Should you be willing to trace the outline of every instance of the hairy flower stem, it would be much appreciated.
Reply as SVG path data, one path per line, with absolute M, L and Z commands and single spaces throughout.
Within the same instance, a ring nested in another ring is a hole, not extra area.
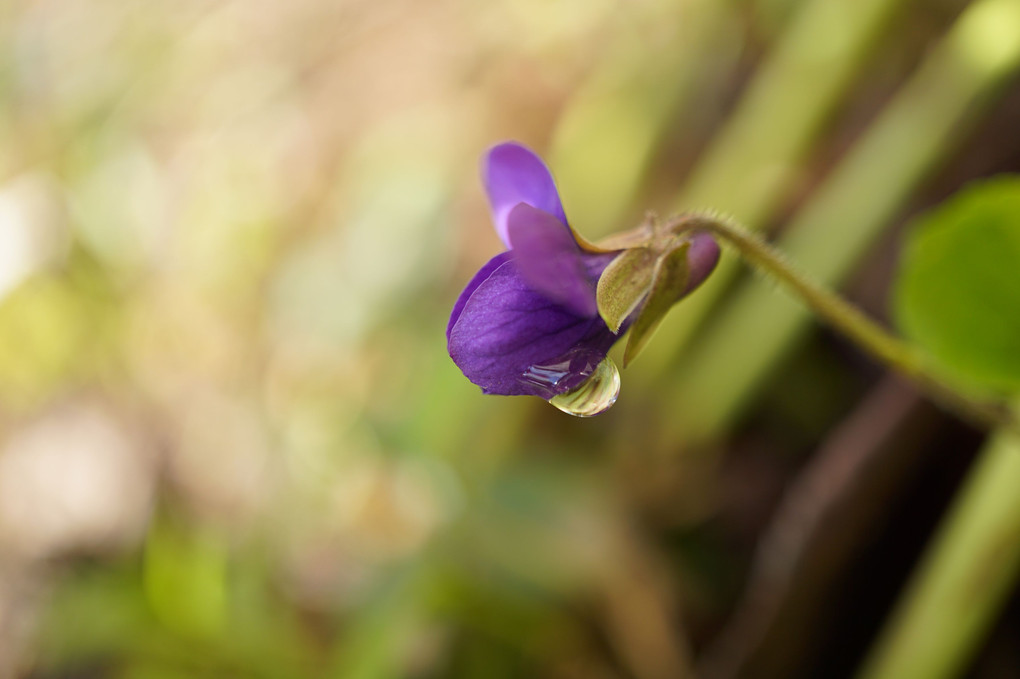
M 662 225 L 660 232 L 678 235 L 690 231 L 709 232 L 732 247 L 756 270 L 770 276 L 789 289 L 819 317 L 851 340 L 863 350 L 892 369 L 906 376 L 924 390 L 934 401 L 983 427 L 1007 426 L 1015 430 L 1020 430 L 1012 411 L 1006 405 L 976 399 L 962 392 L 933 371 L 913 347 L 891 334 L 842 298 L 799 271 L 779 252 L 754 233 L 724 218 L 696 213 L 671 218 Z

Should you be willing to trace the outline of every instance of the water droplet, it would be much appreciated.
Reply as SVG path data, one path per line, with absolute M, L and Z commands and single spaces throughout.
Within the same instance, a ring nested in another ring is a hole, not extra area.
M 592 373 L 578 386 L 570 391 L 550 398 L 549 403 L 565 413 L 580 417 L 589 417 L 603 413 L 611 407 L 617 400 L 620 389 L 620 375 L 615 363 L 607 357 L 597 365 Z
M 519 378 L 522 383 L 532 388 L 537 394 L 548 400 L 562 393 L 576 389 L 596 371 L 599 363 L 605 356 L 601 353 L 590 349 L 577 347 L 546 364 L 531 365 Z
M 520 377 L 520 381 L 560 410 L 579 417 L 589 417 L 602 413 L 615 403 L 620 389 L 620 377 L 616 365 L 601 352 L 592 348 L 577 347 L 546 364 L 531 365 Z

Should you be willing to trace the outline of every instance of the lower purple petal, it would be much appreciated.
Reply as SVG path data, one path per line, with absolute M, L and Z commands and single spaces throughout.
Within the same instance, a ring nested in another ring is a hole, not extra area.
M 512 395 L 533 395 L 548 398 L 576 387 L 584 379 L 581 374 L 567 374 L 551 388 L 537 383 L 526 375 L 531 367 L 556 365 L 580 356 L 584 359 L 573 362 L 578 364 L 601 360 L 618 337 L 611 332 L 599 316 L 582 316 L 540 294 L 524 278 L 513 260 L 498 266 L 475 287 L 464 304 L 448 330 L 448 349 L 451 357 L 469 379 L 489 394 Z
M 503 252 L 490 259 L 475 275 L 467 285 L 458 298 L 452 310 L 446 331 L 447 338 L 449 341 L 451 331 L 461 314 L 465 305 L 475 291 L 499 266 L 508 261 L 511 257 L 511 252 Z

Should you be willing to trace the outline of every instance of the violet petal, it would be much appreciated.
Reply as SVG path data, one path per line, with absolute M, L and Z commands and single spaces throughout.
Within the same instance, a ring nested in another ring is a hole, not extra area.
M 549 391 L 520 379 L 531 366 L 553 364 L 570 352 L 584 351 L 587 360 L 601 360 L 618 337 L 611 332 L 599 316 L 581 317 L 536 291 L 521 274 L 514 260 L 500 265 L 477 286 L 463 305 L 448 334 L 448 350 L 454 361 L 469 379 L 489 394 L 550 396 Z M 561 393 L 577 386 L 583 378 L 572 379 L 568 377 L 556 385 L 557 392 Z
M 461 314 L 466 303 L 474 292 L 498 267 L 509 260 L 513 254 L 509 251 L 505 251 L 491 258 L 475 275 L 460 294 L 452 310 L 446 331 L 447 338 L 449 341 L 451 331 Z
M 512 209 L 508 216 L 507 223 L 515 261 L 522 276 L 534 289 L 582 316 L 596 315 L 595 284 L 597 276 L 593 279 L 589 274 L 580 250 L 569 230 L 556 218 L 548 213 L 521 202 Z
M 507 221 L 510 211 L 521 202 L 548 213 L 566 225 L 567 221 L 556 187 L 550 172 L 541 159 L 529 149 L 517 143 L 509 142 L 495 146 L 486 153 L 482 162 L 482 177 L 489 199 L 493 222 L 497 232 L 507 247 L 511 247 Z

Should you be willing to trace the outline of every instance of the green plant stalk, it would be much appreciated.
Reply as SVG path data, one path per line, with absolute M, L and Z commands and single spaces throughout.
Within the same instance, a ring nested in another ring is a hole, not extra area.
M 959 139 L 965 123 L 976 117 L 1000 86 L 1020 68 L 1020 28 L 1016 28 L 1020 6 L 1012 0 L 983 0 L 970 6 L 820 189 L 792 220 L 778 247 L 828 286 L 838 286 L 927 174 L 951 149 L 951 140 Z M 665 440 L 681 436 L 709 440 L 727 429 L 810 325 L 810 316 L 797 304 L 754 279 L 742 287 L 696 339 L 662 401 L 669 414 L 663 417 Z
M 1016 426 L 1010 411 L 995 404 L 978 400 L 964 393 L 937 374 L 911 346 L 888 332 L 846 301 L 799 271 L 779 252 L 754 233 L 726 219 L 707 215 L 692 214 L 673 218 L 666 223 L 664 230 L 678 234 L 688 231 L 704 231 L 712 234 L 737 250 L 744 260 L 756 270 L 773 278 L 792 292 L 820 318 L 839 331 L 863 350 L 891 369 L 911 379 L 936 401 L 967 419 L 985 427 Z
M 944 521 L 934 544 L 864 664 L 858 679 L 900 679 L 904 677 L 923 677 L 927 679 L 948 679 L 961 673 L 1015 584 L 1020 566 L 1020 493 L 1016 493 L 1016 481 L 1020 476 L 1020 438 L 1013 431 L 1002 431 L 987 443 L 948 516 Z
M 674 206 L 676 211 L 717 208 L 753 229 L 763 228 L 773 217 L 796 179 L 801 162 L 811 143 L 866 61 L 871 49 L 905 0 L 807 0 L 801 3 L 766 62 L 760 67 L 739 106 L 700 161 Z M 736 275 L 738 263 L 724 258 L 708 282 L 666 318 L 657 333 L 658 341 L 650 343 L 627 377 L 629 383 L 651 385 L 671 376 L 668 368 Z
M 950 148 L 948 140 L 960 138 L 960 129 L 1020 67 L 1020 4 L 1013 0 L 981 0 L 970 5 L 950 31 L 809 204 L 797 216 L 780 246 L 831 286 L 841 281 L 922 179 Z M 1020 477 L 1020 442 L 1014 434 L 999 432 L 986 446 L 923 564 L 866 662 L 860 679 L 898 679 L 905 676 L 944 679 L 958 675 L 993 621 L 1020 572 L 1020 496 L 1015 491 L 1015 479 Z M 666 404 L 697 394 L 685 403 L 692 407 L 689 420 L 676 424 L 675 410 L 661 420 L 675 431 L 708 437 L 724 432 L 763 379 L 808 326 L 809 316 L 792 301 L 755 282 L 740 293 L 686 357 L 685 368 Z M 721 366 L 729 370 L 726 379 L 719 379 Z

